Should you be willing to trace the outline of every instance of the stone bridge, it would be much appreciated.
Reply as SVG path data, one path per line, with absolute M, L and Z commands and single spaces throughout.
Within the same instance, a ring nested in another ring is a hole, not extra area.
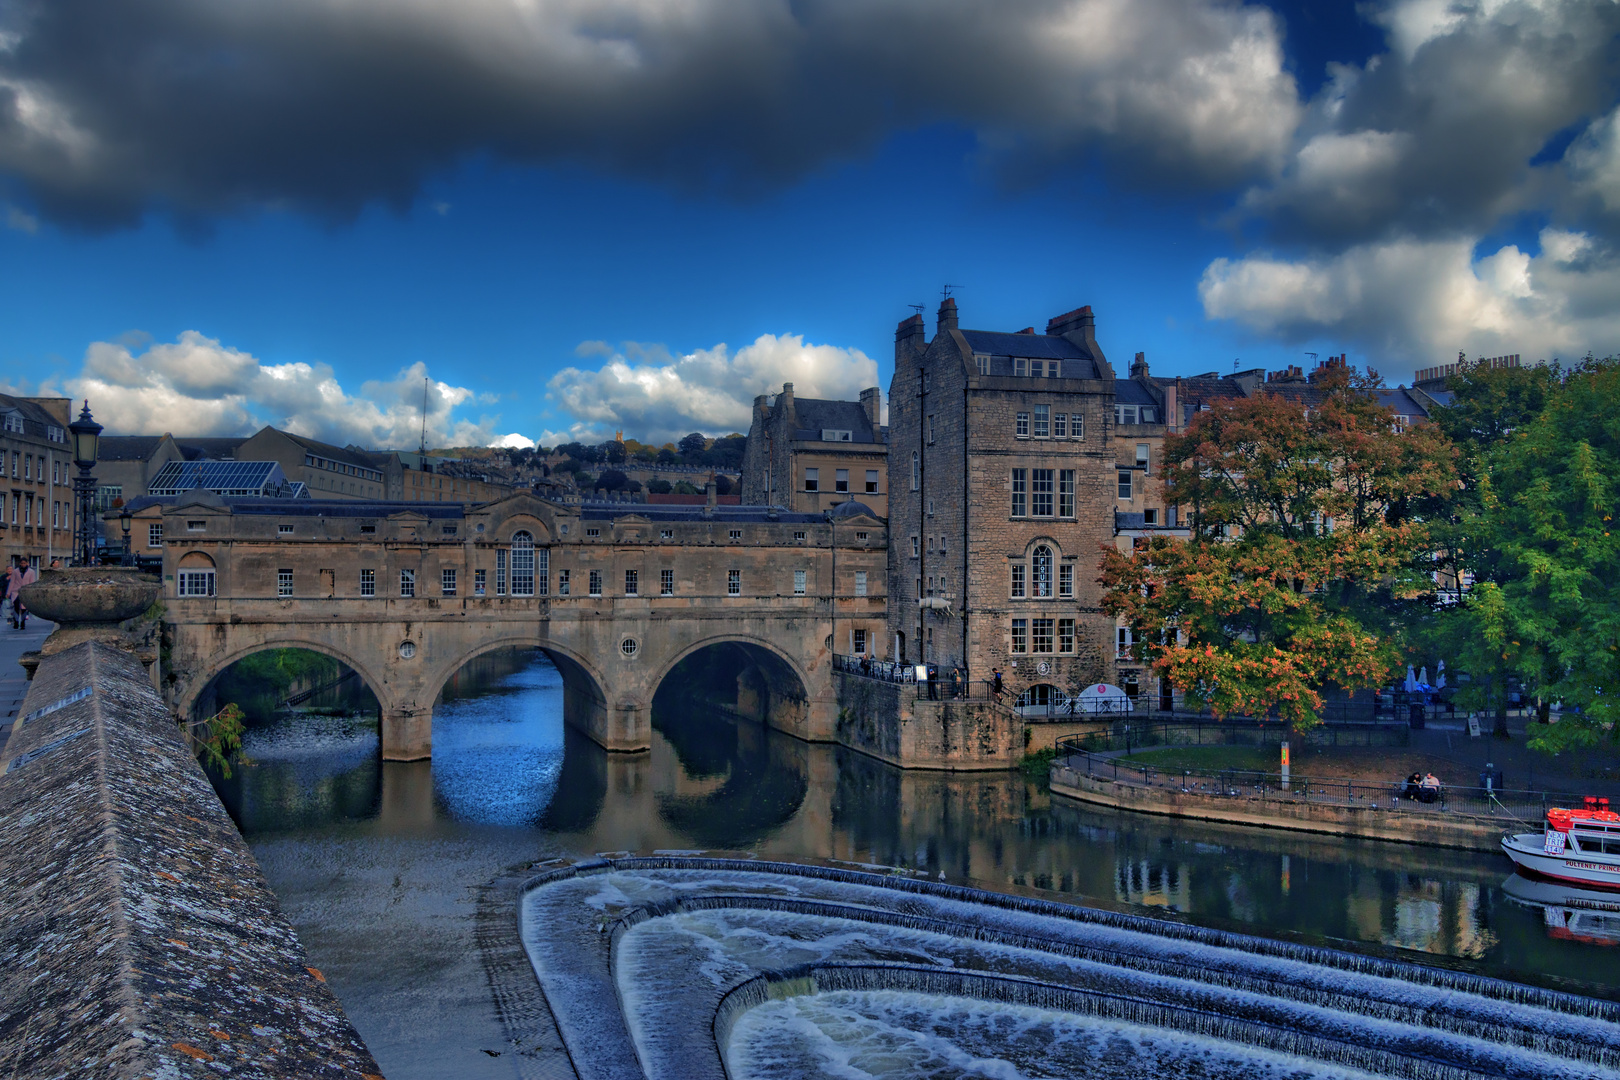
M 674 507 L 600 503 L 559 504 L 525 493 L 483 505 L 220 498 L 198 491 L 169 506 L 152 505 L 135 513 L 136 538 L 163 549 L 167 696 L 182 716 L 210 703 L 212 681 L 231 664 L 264 649 L 297 647 L 332 656 L 356 671 L 380 702 L 382 756 L 407 761 L 431 755 L 432 708 L 446 680 L 468 661 L 490 650 L 513 646 L 541 648 L 564 676 L 566 721 L 609 750 L 634 751 L 650 747 L 652 699 L 679 662 L 706 649 L 723 648 L 736 673 L 737 711 L 806 740 L 833 741 L 838 735 L 831 655 L 862 645 L 880 654 L 884 635 L 887 532 L 883 522 L 851 503 L 827 518 L 748 507 Z

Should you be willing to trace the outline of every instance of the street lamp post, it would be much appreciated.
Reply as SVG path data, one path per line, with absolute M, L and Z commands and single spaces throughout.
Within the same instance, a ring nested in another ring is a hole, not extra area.
M 132 513 L 126 504 L 120 511 L 119 519 L 122 531 L 123 549 L 121 565 L 127 567 L 135 565 L 131 544 L 131 533 Z
M 78 506 L 78 525 L 75 536 L 76 560 L 79 566 L 91 566 L 95 560 L 95 534 L 92 522 L 95 512 L 96 481 L 91 471 L 97 461 L 102 425 L 94 421 L 86 400 L 79 417 L 68 426 L 72 436 L 74 463 L 79 471 L 74 480 L 75 499 Z

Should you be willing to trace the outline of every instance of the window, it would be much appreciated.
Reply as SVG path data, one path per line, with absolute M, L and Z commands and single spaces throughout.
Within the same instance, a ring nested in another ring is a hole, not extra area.
M 1074 413 L 1070 415 L 1070 437 L 1077 440 L 1084 439 L 1083 413 Z
M 1032 500 L 1031 513 L 1035 516 L 1052 516 L 1054 507 L 1054 469 L 1033 469 L 1032 474 Z
M 277 597 L 292 597 L 294 592 L 293 577 L 293 569 L 277 569 Z
M 414 569 L 401 569 L 400 574 L 400 597 L 415 597 L 416 574 Z
M 549 595 L 549 548 L 538 548 L 536 552 L 536 595 L 544 596 Z
M 990 374 L 991 356 L 980 354 L 975 354 L 975 360 L 978 374 L 986 376 Z
M 507 594 L 508 570 L 508 550 L 500 547 L 496 552 L 496 595 L 503 596 Z
M 1052 598 L 1052 580 L 1053 558 L 1051 549 L 1043 544 L 1035 548 L 1032 557 L 1033 595 L 1038 598 Z
M 1017 438 L 1028 438 L 1030 434 L 1030 414 L 1025 411 L 1020 411 L 1016 413 L 1015 424 L 1015 434 Z
M 870 469 L 865 471 L 865 493 L 878 493 L 879 489 L 879 474 L 878 470 Z
M 931 535 L 926 538 L 926 550 L 928 554 L 932 555 L 934 551 L 934 543 L 933 538 Z
M 868 596 L 868 588 L 867 571 L 859 570 L 855 572 L 854 583 L 854 595 L 858 597 Z
M 1071 618 L 1058 619 L 1057 629 L 1058 633 L 1058 651 L 1062 653 L 1074 653 L 1076 636 L 1075 632 L 1076 620 Z
M 639 649 L 639 645 L 636 639 L 632 638 L 625 638 L 621 643 L 621 652 L 626 657 L 633 657 Z
M 1154 526 L 1158 524 L 1158 510 L 1155 508 L 1146 508 L 1144 511 L 1144 524 L 1150 526 Z
M 1021 468 L 1011 469 L 1011 495 L 1010 516 L 1019 517 L 1027 515 L 1027 470 Z
M 1052 437 L 1055 439 L 1063 439 L 1067 437 L 1067 415 L 1063 413 L 1055 413 L 1052 417 Z
M 1132 496 L 1132 475 L 1131 470 L 1118 470 L 1118 497 L 1121 499 L 1130 499 Z
M 858 531 L 856 534 L 856 540 L 860 542 L 864 542 L 868 540 L 869 534 L 864 531 Z
M 532 535 L 526 531 L 518 531 L 512 538 L 510 562 L 511 570 L 511 596 L 535 596 L 535 552 Z
M 1059 474 L 1058 493 L 1059 498 L 1058 516 L 1063 517 L 1074 517 L 1076 513 L 1075 497 L 1076 483 L 1076 470 L 1061 470 Z
M 1029 376 L 1029 360 L 1026 358 L 1013 358 L 1014 375 L 1021 377 Z
M 1131 629 L 1126 627 L 1117 627 L 1116 632 L 1116 658 L 1121 659 L 1130 658 L 1132 654 L 1133 638 Z
M 741 595 L 741 573 L 740 569 L 729 569 L 727 572 L 727 595 L 733 597 L 737 597 Z
M 359 573 L 359 591 L 361 596 L 370 597 L 376 595 L 376 575 L 374 569 L 361 569 Z
M 373 524 L 362 524 L 360 527 L 360 534 L 375 534 L 376 530 L 376 526 Z
M 858 628 L 852 631 L 852 652 L 856 655 L 865 655 L 867 647 L 867 630 Z
M 27 480 L 32 480 L 33 466 L 33 454 L 25 454 L 24 469 L 24 478 Z
M 1031 620 L 1031 652 L 1036 653 L 1042 653 L 1049 654 L 1053 652 L 1054 638 L 1053 634 L 1054 626 L 1054 620 L 1049 618 L 1038 618 Z
M 926 419 L 926 438 L 928 443 L 931 444 L 935 442 L 935 435 L 934 414 L 929 414 Z
M 660 534 L 661 540 L 672 540 L 674 534 L 672 529 L 663 529 Z
M 446 597 L 453 597 L 457 595 L 457 570 L 453 568 L 442 568 L 441 573 L 441 594 Z
M 1116 404 L 1115 408 L 1116 416 L 1116 424 L 1123 425 L 1135 425 L 1138 421 L 1138 406 L 1134 404 Z
M 822 441 L 843 442 L 848 442 L 852 441 L 852 431 L 841 429 L 823 429 L 821 435 Z
M 32 524 L 32 510 L 34 499 L 33 495 L 27 495 L 24 500 L 24 513 L 23 522 L 25 526 Z
M 910 486 L 911 490 L 915 491 L 919 490 L 920 482 L 920 466 L 919 455 L 917 451 L 913 451 L 911 457 L 911 481 Z
M 939 539 L 939 554 L 942 556 L 946 554 L 946 537 L 942 534 Z
M 285 536 L 292 535 L 294 531 L 294 526 L 287 524 L 278 524 L 278 536 Z
M 1017 599 L 1026 598 L 1026 566 L 1020 562 L 1013 562 L 1011 566 L 1011 597 Z
M 740 542 L 742 537 L 742 533 L 740 529 L 731 529 L 729 532 L 729 540 L 732 542 Z
M 931 518 L 934 514 L 934 500 L 930 497 L 927 501 L 926 506 L 927 515 Z
M 215 570 L 180 570 L 177 575 L 177 595 L 183 597 L 210 597 L 215 595 Z
M 835 492 L 849 492 L 849 473 L 847 469 L 837 469 L 835 472 Z
M 588 575 L 588 595 L 592 597 L 600 597 L 602 594 L 602 575 L 599 570 L 591 569 Z
M 920 555 L 920 538 L 913 534 L 910 538 L 912 557 L 917 559 Z
M 1154 407 L 1145 405 L 1140 407 L 1140 422 L 1144 424 L 1151 424 L 1156 422 L 1156 411 Z
M 585 531 L 587 537 L 600 537 L 600 527 L 588 527 Z
M 486 596 L 487 574 L 486 569 L 479 568 L 474 571 L 475 575 L 474 582 L 474 595 L 478 597 Z
M 624 595 L 628 597 L 634 597 L 639 595 L 639 572 L 635 569 L 626 569 L 624 572 Z
M 60 463 L 54 459 L 52 461 L 52 482 L 57 484 L 61 483 L 60 474 Z
M 1011 652 L 1015 654 L 1022 654 L 1028 652 L 1028 620 L 1015 617 L 1011 622 Z
M 1059 566 L 1059 597 L 1065 599 L 1074 597 L 1074 567 L 1072 563 L 1065 563 Z
M 804 490 L 808 492 L 814 492 L 819 490 L 819 468 L 806 468 L 804 471 Z
M 1177 527 L 1178 523 L 1178 507 L 1172 506 L 1166 510 L 1166 523 L 1168 527 Z
M 1034 409 L 1034 416 L 1033 437 L 1038 438 L 1048 438 L 1050 433 L 1050 407 L 1046 405 L 1036 405 Z
M 457 535 L 457 526 L 453 524 L 443 525 L 441 529 L 441 535 L 445 537 L 453 537 Z
M 1146 469 L 1149 467 L 1150 453 L 1150 446 L 1146 443 L 1137 443 L 1135 449 L 1135 461 L 1138 468 Z
M 795 569 L 793 572 L 793 589 L 794 595 L 802 596 L 807 594 L 807 571 L 803 569 Z
M 52 528 L 59 527 L 60 519 L 60 503 L 53 500 L 52 507 Z
M 566 596 L 570 595 L 571 588 L 570 571 L 567 569 L 560 569 L 558 575 L 558 595 L 562 596 Z
M 672 569 L 667 568 L 660 570 L 660 596 L 674 596 L 674 577 Z

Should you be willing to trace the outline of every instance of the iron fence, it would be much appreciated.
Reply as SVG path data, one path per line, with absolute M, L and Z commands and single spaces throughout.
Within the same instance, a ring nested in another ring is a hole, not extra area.
M 1057 741 L 1054 763 L 1086 776 L 1143 787 L 1236 800 L 1291 802 L 1479 818 L 1540 828 L 1549 807 L 1582 805 L 1583 795 L 1556 791 L 1446 786 L 1428 792 L 1401 779 L 1372 783 L 1348 779 L 1290 776 L 1286 784 L 1278 771 L 1170 769 L 1134 763 L 1082 749 L 1080 736 L 1064 736 Z
M 1163 746 L 1278 746 L 1282 741 L 1319 746 L 1408 746 L 1412 731 L 1406 723 L 1326 722 L 1302 734 L 1293 732 L 1287 722 L 1244 719 L 1212 720 L 1196 714 L 1177 719 L 1141 720 L 1114 724 L 1111 728 L 1067 737 L 1080 749 L 1096 753 L 1133 750 Z

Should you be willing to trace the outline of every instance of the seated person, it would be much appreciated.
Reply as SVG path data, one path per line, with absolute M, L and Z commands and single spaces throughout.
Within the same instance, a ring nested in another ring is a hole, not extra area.
M 1418 772 L 1414 772 L 1406 779 L 1402 793 L 1404 797 L 1416 800 L 1419 795 L 1424 775 Z
M 1432 773 L 1427 773 L 1423 778 L 1420 785 L 1420 799 L 1426 803 L 1432 803 L 1438 800 L 1441 788 L 1441 781 Z

